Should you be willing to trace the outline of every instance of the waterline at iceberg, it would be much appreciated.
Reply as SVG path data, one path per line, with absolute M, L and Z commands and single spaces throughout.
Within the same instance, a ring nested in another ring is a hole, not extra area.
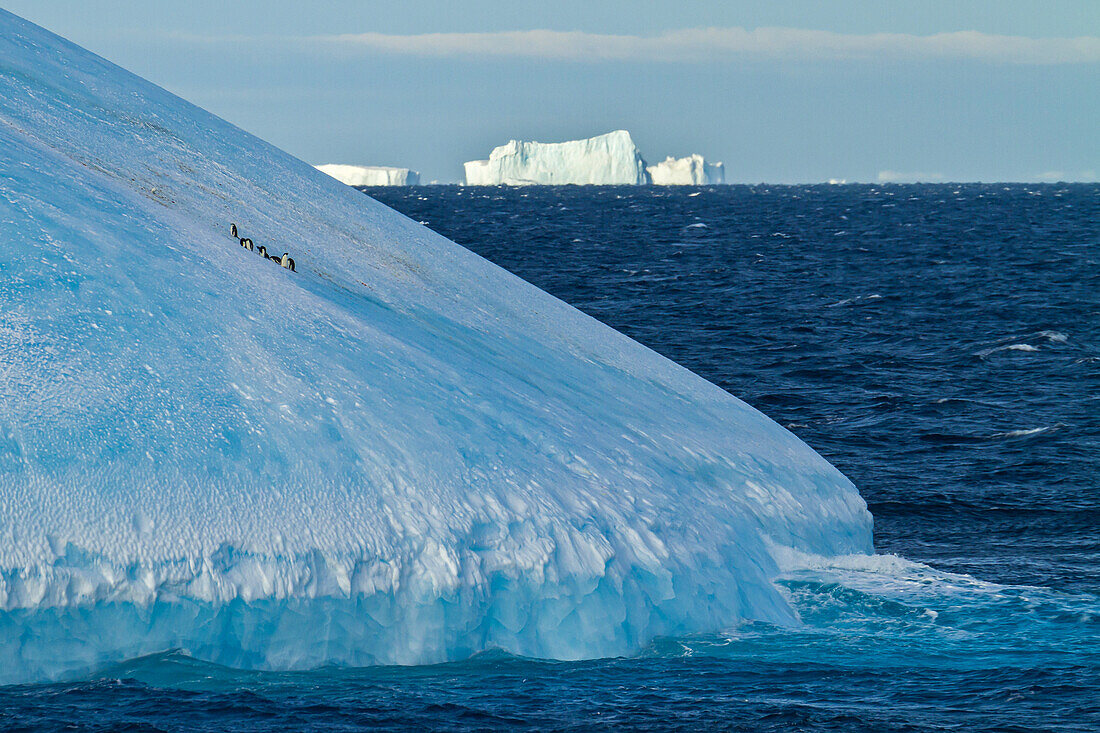
M 415 663 L 458 659 L 491 647 L 538 657 L 577 658 L 631 653 L 656 636 L 711 631 L 748 619 L 793 624 L 795 614 L 773 583 L 776 545 L 819 556 L 871 552 L 871 517 L 853 484 L 797 438 L 728 393 L 418 224 L 185 101 L 5 11 L 0 11 L 0 460 L 0 683 L 48 678 L 171 648 L 237 667 L 298 668 L 328 664 Z M 272 253 L 293 252 L 296 274 L 244 251 L 228 233 L 229 222 Z

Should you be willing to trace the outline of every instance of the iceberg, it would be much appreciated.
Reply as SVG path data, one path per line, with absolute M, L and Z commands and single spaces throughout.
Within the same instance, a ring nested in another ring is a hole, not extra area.
M 706 185 L 721 184 L 725 183 L 724 166 L 722 162 L 708 163 L 700 154 L 693 154 L 686 157 L 677 159 L 669 156 L 663 161 L 646 168 L 653 184 L 658 185 Z
M 798 619 L 776 585 L 778 547 L 826 557 L 872 551 L 872 518 L 854 485 L 798 438 L 737 398 L 456 244 L 213 115 L 20 18 L 0 12 L 0 684 L 58 678 L 169 648 L 240 668 L 299 669 L 322 665 L 415 664 L 460 659 L 490 648 L 526 656 L 571 659 L 635 653 L 656 636 L 710 632 L 749 619 L 783 625 Z M 229 236 L 232 222 L 240 236 L 297 260 L 296 272 L 276 265 Z M 623 176 L 643 173 L 627 136 L 615 134 L 596 146 L 623 151 Z
M 419 185 L 419 173 L 406 168 L 379 166 L 364 166 L 337 164 L 326 164 L 314 166 L 320 171 L 350 186 L 414 186 Z
M 467 185 L 565 185 L 569 184 L 632 185 L 648 183 L 645 162 L 627 130 L 618 130 L 588 139 L 554 143 L 529 142 L 513 140 L 492 150 L 488 160 L 469 161 L 464 164 Z

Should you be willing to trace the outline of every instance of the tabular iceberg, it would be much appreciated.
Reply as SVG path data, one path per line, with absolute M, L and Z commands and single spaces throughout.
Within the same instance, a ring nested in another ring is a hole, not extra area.
M 419 185 L 419 173 L 406 168 L 379 166 L 365 166 L 334 164 L 326 164 L 314 166 L 320 171 L 350 186 L 414 186 Z
M 701 154 L 693 154 L 686 157 L 677 159 L 670 156 L 664 161 L 646 168 L 653 184 L 658 185 L 706 185 L 721 184 L 725 182 L 723 162 L 707 163 Z
M 514 140 L 493 150 L 488 160 L 469 161 L 464 164 L 467 185 L 565 185 L 569 184 L 630 185 L 647 183 L 646 164 L 627 130 L 618 130 L 588 139 L 554 143 L 529 142 Z
M 773 583 L 776 546 L 822 555 L 871 551 L 871 517 L 853 484 L 797 438 L 731 395 L 446 239 L 179 98 L 5 11 L 0 11 L 0 591 L 0 683 L 49 678 L 168 648 L 239 667 L 299 668 L 324 664 L 418 663 L 460 658 L 490 647 L 540 657 L 574 658 L 630 653 L 655 636 L 712 631 L 745 619 L 792 623 L 793 613 Z M 228 234 L 229 223 L 272 252 L 290 251 L 299 265 L 295 274 L 243 249 Z

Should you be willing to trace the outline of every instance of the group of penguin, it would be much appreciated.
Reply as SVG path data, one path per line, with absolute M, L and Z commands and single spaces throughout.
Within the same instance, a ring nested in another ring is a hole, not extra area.
M 231 223 L 230 230 L 231 236 L 238 239 L 241 246 L 251 251 L 256 251 L 265 259 L 272 261 L 293 272 L 296 272 L 294 260 L 285 251 L 281 257 L 269 255 L 265 247 L 261 245 L 256 249 L 251 239 L 238 236 L 238 228 L 235 223 Z

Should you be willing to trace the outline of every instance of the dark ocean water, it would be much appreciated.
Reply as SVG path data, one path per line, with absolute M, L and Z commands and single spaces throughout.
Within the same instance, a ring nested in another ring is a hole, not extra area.
M 560 663 L 491 655 L 443 666 L 269 673 L 224 669 L 174 653 L 138 660 L 69 683 L 0 688 L 0 728 L 213 730 L 402 728 L 661 728 L 759 730 L 1100 730 L 1100 185 L 974 185 L 480 189 L 441 187 L 371 190 L 370 194 L 722 386 L 794 431 L 855 481 L 875 518 L 875 544 L 882 556 L 862 564 L 801 570 L 780 580 L 804 623 L 798 630 L 748 624 L 700 638 L 658 640 L 636 658 Z

